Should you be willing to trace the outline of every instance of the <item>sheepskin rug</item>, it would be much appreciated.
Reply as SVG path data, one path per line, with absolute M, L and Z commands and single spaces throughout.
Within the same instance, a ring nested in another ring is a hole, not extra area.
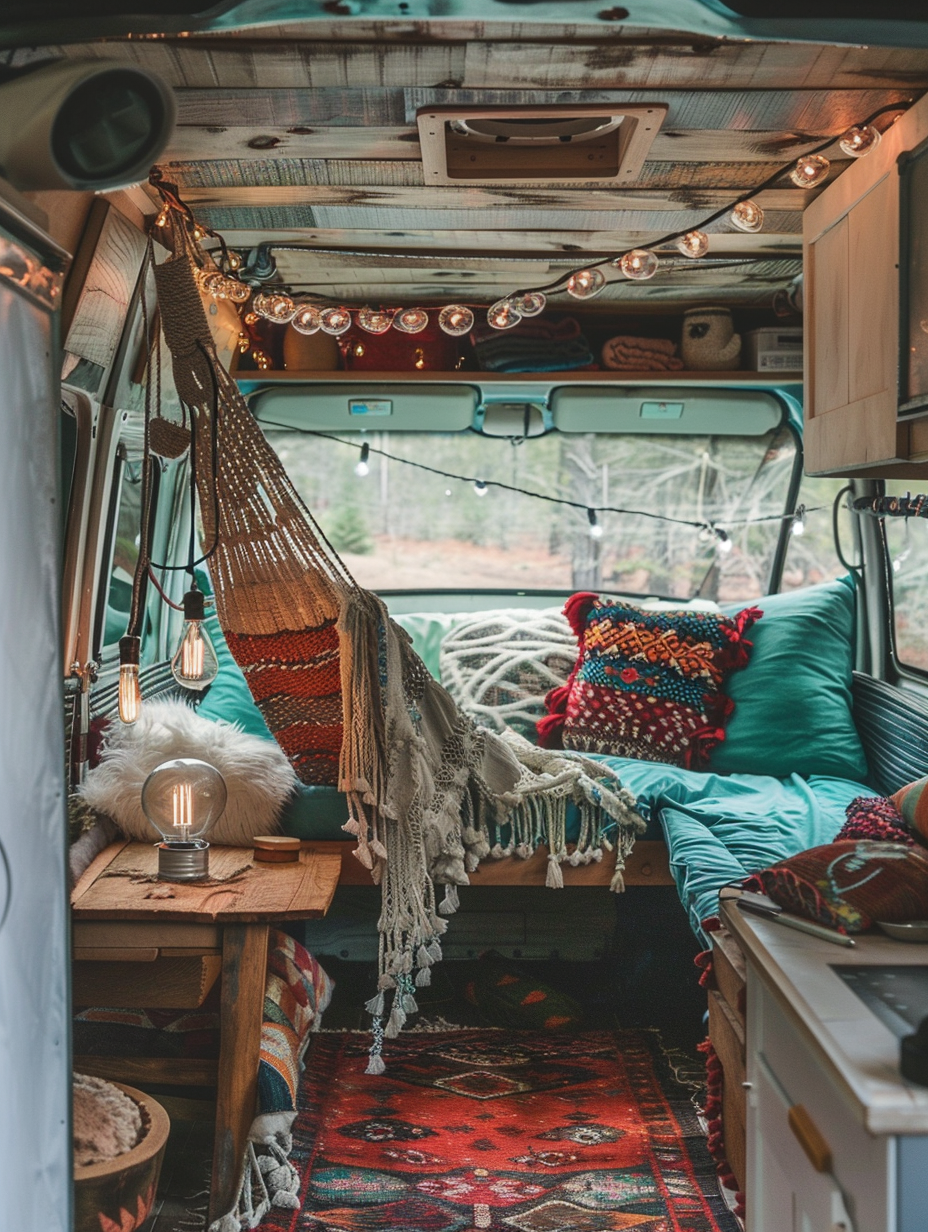
M 110 818 L 129 839 L 157 842 L 157 834 L 141 810 L 141 791 L 148 774 L 161 763 L 177 758 L 196 758 L 212 764 L 224 777 L 229 797 L 223 815 L 205 837 L 213 844 L 248 847 L 256 835 L 278 832 L 281 809 L 299 784 L 287 758 L 276 743 L 244 732 L 234 723 L 204 719 L 183 701 L 145 701 L 136 724 L 124 725 L 115 719 L 108 728 L 99 764 L 90 771 L 79 793 L 94 810 Z

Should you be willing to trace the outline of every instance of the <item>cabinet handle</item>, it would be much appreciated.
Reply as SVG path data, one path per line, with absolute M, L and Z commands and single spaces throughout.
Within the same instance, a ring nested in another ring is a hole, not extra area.
M 829 1145 L 818 1129 L 805 1107 L 801 1105 L 792 1105 L 788 1111 L 788 1123 L 793 1133 L 815 1170 L 821 1173 L 830 1173 L 832 1169 L 832 1154 Z

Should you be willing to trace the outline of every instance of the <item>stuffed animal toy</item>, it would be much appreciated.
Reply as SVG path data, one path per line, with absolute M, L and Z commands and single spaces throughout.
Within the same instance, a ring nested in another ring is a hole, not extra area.
M 730 370 L 740 367 L 741 337 L 735 334 L 730 310 L 723 307 L 691 308 L 684 313 L 681 350 L 684 368 L 691 371 Z

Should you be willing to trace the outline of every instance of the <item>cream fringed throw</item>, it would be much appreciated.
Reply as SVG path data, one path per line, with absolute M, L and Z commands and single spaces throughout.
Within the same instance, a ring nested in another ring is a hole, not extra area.
M 513 853 L 529 855 L 541 841 L 549 845 L 549 885 L 561 885 L 560 862 L 601 858 L 602 848 L 615 849 L 617 874 L 612 887 L 620 890 L 623 861 L 643 827 L 632 796 L 605 767 L 580 756 L 539 750 L 517 737 L 501 737 L 475 726 L 429 673 L 378 597 L 357 585 L 302 502 L 215 352 L 196 282 L 196 268 L 206 260 L 175 210 L 171 212 L 174 257 L 155 269 L 158 297 L 178 394 L 190 410 L 195 433 L 197 487 L 219 621 L 267 722 L 303 781 L 318 781 L 321 748 L 334 731 L 339 735 L 338 786 L 347 794 L 357 857 L 382 888 L 379 993 L 368 1005 L 375 1019 L 375 1043 L 368 1072 L 382 1073 L 381 1036 L 394 1036 L 416 1007 L 414 989 L 429 983 L 429 967 L 441 957 L 439 940 L 456 905 L 456 891 L 483 857 Z M 580 805 L 582 833 L 575 852 L 568 856 L 564 834 L 568 799 Z M 442 906 L 436 904 L 435 883 L 448 886 Z M 601 826 L 603 812 L 610 820 L 608 838 Z

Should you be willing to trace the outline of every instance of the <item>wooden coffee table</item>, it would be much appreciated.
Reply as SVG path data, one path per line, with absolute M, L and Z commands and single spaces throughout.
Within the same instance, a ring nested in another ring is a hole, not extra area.
M 188 1005 L 201 1005 L 216 977 L 221 976 L 219 1062 L 177 1059 L 76 1057 L 76 1064 L 99 1075 L 143 1083 L 215 1085 L 217 1093 L 215 1143 L 208 1219 L 213 1220 L 233 1207 L 240 1184 L 247 1135 L 255 1112 L 269 929 L 275 923 L 321 917 L 327 912 L 341 873 L 342 853 L 303 846 L 298 864 L 254 864 L 251 848 L 212 847 L 210 853 L 210 882 L 181 884 L 156 881 L 157 851 L 153 845 L 121 841 L 111 844 L 90 865 L 71 893 L 76 997 L 82 999 L 82 990 L 108 993 L 102 1003 L 132 1007 Z

